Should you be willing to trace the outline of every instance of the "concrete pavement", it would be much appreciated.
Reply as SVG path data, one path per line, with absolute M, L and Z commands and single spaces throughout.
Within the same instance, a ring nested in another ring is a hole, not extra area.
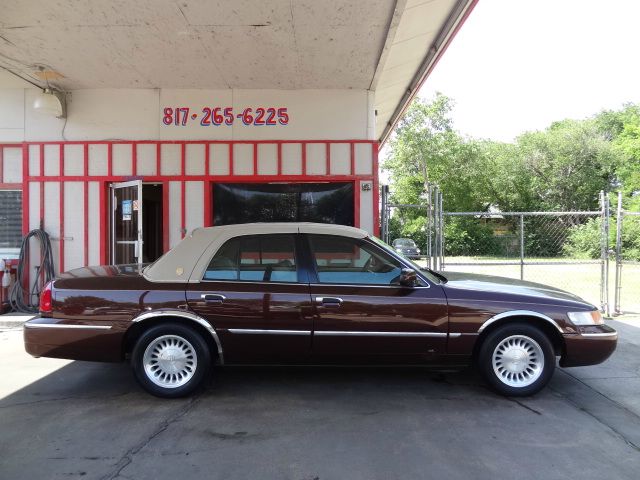
M 0 478 L 13 480 L 71 478 L 120 479 L 323 479 L 407 479 L 430 478 L 463 479 L 603 479 L 637 479 L 640 467 L 640 328 L 619 322 L 611 322 L 621 333 L 620 345 L 613 357 L 600 366 L 558 370 L 548 389 L 533 398 L 513 400 L 494 395 L 472 372 L 438 375 L 419 369 L 287 369 L 229 368 L 219 371 L 211 387 L 195 398 L 171 401 L 152 398 L 138 389 L 127 366 L 31 358 L 23 352 L 19 327 L 0 332 Z

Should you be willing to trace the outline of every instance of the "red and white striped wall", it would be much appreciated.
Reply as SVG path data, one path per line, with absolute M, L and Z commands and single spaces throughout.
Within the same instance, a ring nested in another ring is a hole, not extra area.
M 82 266 L 109 263 L 109 187 L 111 183 L 136 179 L 163 184 L 163 242 L 165 251 L 177 243 L 186 231 L 199 227 L 212 225 L 211 182 L 316 182 L 321 181 L 354 182 L 354 215 L 356 226 L 378 235 L 378 143 L 370 140 L 309 141 L 114 141 L 28 142 L 16 144 L 0 144 L 0 188 L 23 190 L 23 234 L 34 228 L 44 228 L 52 238 L 52 246 L 58 272 Z M 32 257 L 32 267 L 39 263 L 35 248 Z M 364 183 L 369 183 L 370 189 L 361 188 Z

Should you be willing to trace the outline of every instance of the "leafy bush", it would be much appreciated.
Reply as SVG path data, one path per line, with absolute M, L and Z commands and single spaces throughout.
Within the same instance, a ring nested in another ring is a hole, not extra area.
M 503 254 L 504 242 L 497 241 L 500 237 L 495 236 L 491 227 L 480 222 L 477 218 L 469 217 L 448 217 L 445 222 L 445 251 L 448 256 L 467 256 L 490 255 L 499 255 Z
M 568 228 L 568 233 L 561 252 L 567 257 L 579 259 L 596 259 L 601 257 L 601 222 L 600 218 L 592 218 L 583 224 Z
M 640 261 L 640 217 L 636 216 L 637 217 L 627 217 L 623 219 L 622 242 L 622 256 L 624 260 Z

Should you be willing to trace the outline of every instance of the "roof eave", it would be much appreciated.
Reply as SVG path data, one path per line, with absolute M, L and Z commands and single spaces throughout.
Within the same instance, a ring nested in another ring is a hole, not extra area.
M 413 78 L 404 94 L 386 125 L 378 141 L 381 147 L 386 142 L 399 121 L 402 117 L 429 75 L 435 67 L 455 36 L 466 20 L 479 0 L 459 0 L 433 43 L 429 49 L 427 54 Z

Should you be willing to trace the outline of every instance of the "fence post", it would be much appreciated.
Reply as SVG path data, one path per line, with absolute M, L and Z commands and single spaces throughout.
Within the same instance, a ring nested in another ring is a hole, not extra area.
M 614 299 L 614 314 L 622 314 L 621 307 L 621 296 L 622 258 L 622 238 L 623 218 L 624 212 L 622 206 L 623 198 L 622 191 L 618 191 L 618 197 L 616 221 L 616 244 L 615 257 L 616 261 L 615 276 Z
M 605 313 L 607 316 L 610 315 L 609 298 L 609 248 L 608 244 L 609 228 L 609 196 L 603 191 L 600 192 L 601 210 L 601 291 L 601 311 Z
M 521 280 L 524 280 L 524 258 L 525 254 L 524 231 L 524 215 L 521 214 L 520 217 L 520 267 L 521 265 L 520 272 L 520 276 Z
M 444 237 L 445 239 L 444 232 L 444 225 L 443 202 L 443 196 L 441 191 L 439 191 L 440 198 L 439 203 L 439 222 L 440 228 L 439 232 L 440 254 L 440 271 L 444 270 L 445 266 L 444 267 L 445 250 Z
M 433 270 L 438 270 L 439 249 L 438 234 L 439 230 L 438 219 L 438 206 L 439 198 L 438 187 L 434 185 L 433 194 L 433 208 L 431 212 L 433 216 L 434 235 L 433 236 L 434 243 L 433 256 Z

